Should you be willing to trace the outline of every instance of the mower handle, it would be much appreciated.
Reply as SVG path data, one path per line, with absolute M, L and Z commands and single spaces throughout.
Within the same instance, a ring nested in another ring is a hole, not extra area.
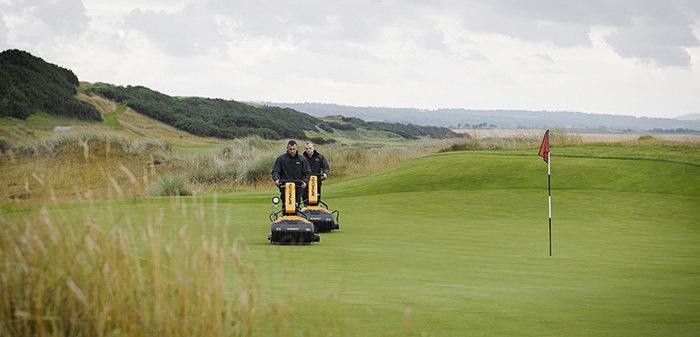
M 327 179 L 323 177 L 323 173 L 313 173 L 310 175 L 318 177 L 320 182 L 321 181 Z
M 280 186 L 278 187 L 283 187 L 285 184 L 291 182 L 296 184 L 294 185 L 300 186 L 304 183 L 306 183 L 302 180 L 284 180 L 280 179 L 279 182 L 280 182 Z

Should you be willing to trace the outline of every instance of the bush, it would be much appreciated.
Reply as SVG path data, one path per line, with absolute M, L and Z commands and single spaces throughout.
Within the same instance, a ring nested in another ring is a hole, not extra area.
M 241 178 L 244 182 L 252 184 L 271 180 L 271 170 L 274 165 L 275 157 L 266 157 L 253 160 L 250 164 L 245 167 L 244 171 L 241 175 Z
M 326 139 L 319 137 L 311 137 L 313 138 L 308 138 L 308 141 L 310 141 L 317 145 L 329 144 L 336 143 L 336 140 L 332 138 Z
M 217 166 L 205 167 L 190 172 L 188 176 L 188 180 L 194 183 L 214 184 L 222 182 L 228 180 L 232 181 L 236 179 L 238 174 L 236 168 L 232 165 L 215 165 Z
M 181 175 L 167 174 L 160 177 L 156 180 L 152 186 L 150 195 L 155 196 L 187 196 L 192 194 L 185 186 L 185 181 Z
M 329 123 L 320 123 L 318 126 L 318 127 L 327 132 L 332 133 L 335 131 Z

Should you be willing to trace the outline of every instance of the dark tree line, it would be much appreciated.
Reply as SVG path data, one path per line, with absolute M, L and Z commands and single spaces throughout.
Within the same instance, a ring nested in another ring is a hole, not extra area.
M 258 107 L 231 100 L 216 99 L 193 97 L 182 98 L 169 96 L 142 86 L 116 86 L 104 84 L 100 84 L 90 89 L 94 93 L 128 106 L 140 113 L 198 136 L 223 138 L 230 139 L 255 135 L 268 139 L 296 138 L 301 139 L 305 138 L 305 130 L 315 130 L 315 125 L 319 123 L 318 119 L 291 109 L 264 106 Z
M 667 133 L 674 134 L 672 133 L 682 134 L 696 133 L 700 132 L 697 130 L 693 130 L 685 128 L 667 129 L 656 128 L 649 130 L 649 132 L 658 133 Z
M 292 109 L 267 106 L 255 106 L 231 100 L 215 99 L 194 97 L 182 98 L 169 96 L 142 86 L 116 86 L 105 84 L 99 84 L 89 89 L 94 93 L 128 106 L 140 113 L 195 135 L 230 139 L 252 135 L 258 135 L 267 139 L 277 139 L 288 138 L 305 139 L 305 131 L 315 131 L 317 127 L 329 133 L 339 130 L 354 130 L 358 128 L 390 132 L 407 139 L 416 139 L 421 136 L 436 138 L 456 137 L 455 133 L 446 128 L 408 124 L 377 122 L 366 122 L 357 118 L 342 118 L 344 123 L 332 122 L 324 122 L 312 116 Z
M 360 129 L 390 132 L 406 139 L 416 139 L 422 136 L 437 138 L 453 137 L 458 136 L 447 128 L 383 122 L 366 122 L 361 119 L 352 117 L 342 119 L 342 123 L 334 122 L 324 122 L 312 116 L 293 109 L 270 106 L 255 106 L 231 100 L 190 97 L 172 97 L 142 86 L 116 86 L 108 84 L 95 84 L 88 91 L 130 107 L 140 113 L 195 135 L 229 139 L 257 135 L 266 139 L 306 138 L 306 131 L 316 131 L 320 129 L 332 134 L 336 130 L 350 131 Z M 39 111 L 81 119 L 102 121 L 99 111 L 91 105 L 75 98 L 79 82 L 77 77 L 72 71 L 47 62 L 26 52 L 18 50 L 6 50 L 0 54 L 0 115 L 23 119 Z
M 67 116 L 85 120 L 103 120 L 98 110 L 90 104 L 78 100 L 74 97 L 77 92 L 78 79 L 72 71 L 47 62 L 24 51 L 13 49 L 0 52 L 0 116 L 12 117 L 24 120 L 34 113 L 42 111 L 48 114 Z
M 439 139 L 447 138 L 460 137 L 460 135 L 447 128 L 431 126 L 421 126 L 413 124 L 392 123 L 386 122 L 368 122 L 355 117 L 342 117 L 342 121 L 358 127 L 370 130 L 384 131 L 394 133 L 406 139 L 417 139 L 422 136 Z

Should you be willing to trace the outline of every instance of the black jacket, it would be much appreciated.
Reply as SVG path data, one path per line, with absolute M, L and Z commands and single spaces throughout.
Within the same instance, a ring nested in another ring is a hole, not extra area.
M 325 173 L 327 176 L 329 172 L 329 165 L 327 161 L 323 155 L 314 150 L 314 153 L 310 156 L 305 152 L 303 152 L 303 157 L 309 162 L 310 168 L 312 173 Z
M 280 180 L 302 180 L 307 184 L 312 173 L 311 172 L 309 164 L 303 156 L 299 156 L 297 151 L 296 156 L 291 156 L 286 152 L 277 158 L 272 169 L 271 174 L 273 181 Z

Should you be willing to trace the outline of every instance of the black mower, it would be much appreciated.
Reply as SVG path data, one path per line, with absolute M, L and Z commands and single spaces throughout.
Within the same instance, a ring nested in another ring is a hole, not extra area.
M 319 179 L 324 180 L 323 175 L 321 174 L 312 174 L 308 186 L 308 195 L 305 201 L 306 206 L 301 210 L 303 214 L 305 214 L 308 220 L 312 222 L 317 228 L 319 232 L 328 232 L 339 229 L 338 216 L 339 218 L 339 211 L 335 210 L 330 212 L 327 204 L 321 201 L 318 192 L 318 185 Z M 319 206 L 320 203 L 323 207 Z
M 271 232 L 268 236 L 268 240 L 273 244 L 302 245 L 308 245 L 321 240 L 315 225 L 309 221 L 308 216 L 299 209 L 296 203 L 296 188 L 301 188 L 302 180 L 281 180 L 280 190 L 284 199 L 284 208 L 276 213 L 276 208 L 280 201 L 280 197 L 273 197 L 273 211 L 269 216 L 271 223 Z

